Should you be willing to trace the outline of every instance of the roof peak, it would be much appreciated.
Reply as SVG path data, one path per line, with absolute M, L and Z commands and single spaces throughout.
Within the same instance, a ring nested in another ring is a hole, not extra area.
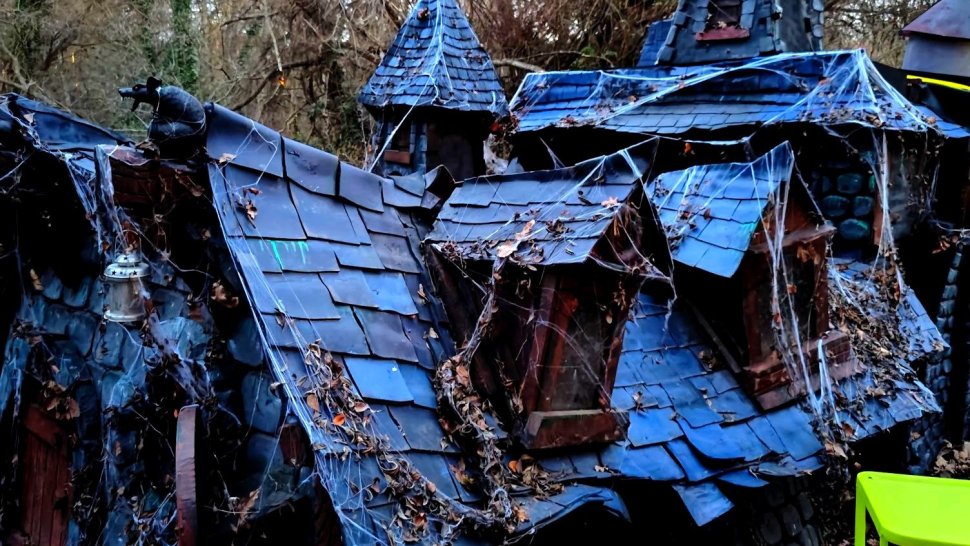
M 418 0 L 382 59 L 374 74 L 361 91 L 358 100 L 362 104 L 374 110 L 394 106 L 414 107 L 424 106 L 471 112 L 486 112 L 496 115 L 505 115 L 508 110 L 507 100 L 491 60 L 456 0 Z
M 957 39 L 970 40 L 970 4 L 965 0 L 940 0 L 903 28 L 901 32 L 905 35 L 915 33 Z

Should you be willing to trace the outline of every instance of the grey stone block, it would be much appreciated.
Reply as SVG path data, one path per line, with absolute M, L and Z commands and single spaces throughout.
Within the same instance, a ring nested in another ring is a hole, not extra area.
M 260 366 L 263 361 L 263 347 L 260 340 L 256 324 L 254 319 L 250 317 L 246 317 L 239 325 L 228 341 L 227 348 L 229 353 L 236 361 L 249 366 Z
M 62 294 L 62 300 L 64 304 L 72 307 L 79 308 L 86 307 L 93 284 L 95 282 L 93 278 L 89 277 L 84 279 L 76 286 L 64 286 Z
M 845 197 L 837 195 L 828 195 L 821 200 L 821 208 L 825 217 L 832 219 L 839 219 L 845 216 L 849 210 L 850 205 L 850 201 Z
M 841 237 L 847 241 L 859 241 L 871 235 L 871 227 L 868 223 L 855 219 L 849 219 L 840 223 L 838 227 L 838 231 Z
M 874 208 L 874 198 L 863 196 L 856 196 L 853 201 L 853 215 L 857 217 L 862 217 L 872 215 Z
M 803 530 L 801 518 L 799 513 L 795 506 L 790 504 L 783 507 L 780 511 L 780 519 L 785 535 L 790 538 L 795 537 Z
M 242 383 L 243 417 L 246 423 L 253 428 L 269 434 L 276 434 L 280 422 L 282 411 L 282 402 L 276 394 L 271 392 L 270 387 L 272 381 L 268 376 L 258 372 L 252 372 L 245 376 Z

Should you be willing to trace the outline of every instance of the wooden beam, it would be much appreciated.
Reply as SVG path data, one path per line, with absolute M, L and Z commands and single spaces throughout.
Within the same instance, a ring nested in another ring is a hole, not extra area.
M 522 403 L 522 408 L 526 415 L 540 407 L 539 392 L 542 385 L 542 371 L 547 361 L 548 346 L 555 343 L 556 333 L 550 325 L 551 315 L 559 285 L 559 276 L 549 271 L 545 271 L 542 277 L 538 307 L 530 310 L 535 313 L 533 335 L 525 365 L 523 378 L 519 388 L 519 392 Z
M 571 410 L 546 412 L 538 411 L 530 414 L 525 429 L 521 435 L 524 446 L 528 449 L 544 449 L 612 442 L 624 437 L 629 421 L 626 412 L 618 412 L 598 410 Z
M 196 546 L 199 542 L 199 521 L 198 506 L 199 474 L 196 463 L 196 458 L 202 444 L 201 423 L 198 406 L 192 405 L 181 408 L 177 421 L 175 462 L 176 464 L 175 491 L 177 515 L 176 520 L 176 530 L 179 546 Z
M 389 149 L 384 152 L 384 161 L 404 165 L 411 165 L 411 153 L 409 152 Z

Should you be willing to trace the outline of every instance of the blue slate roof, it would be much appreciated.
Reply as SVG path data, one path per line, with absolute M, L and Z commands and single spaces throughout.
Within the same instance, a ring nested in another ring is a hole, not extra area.
M 386 180 L 338 161 L 334 156 L 289 140 L 253 121 L 219 107 L 211 107 L 207 151 L 213 157 L 231 158 L 209 165 L 214 203 L 257 320 L 257 336 L 267 353 L 271 367 L 314 446 L 317 467 L 342 522 L 347 544 L 388 544 L 391 522 L 400 505 L 385 492 L 389 482 L 373 454 L 353 452 L 354 445 L 333 422 L 337 410 L 321 399 L 308 400 L 320 372 L 307 364 L 307 348 L 316 343 L 339 363 L 350 388 L 370 407 L 368 422 L 357 431 L 379 440 L 390 453 L 403 457 L 432 484 L 443 502 L 460 507 L 480 501 L 479 493 L 466 487 L 453 470 L 461 457 L 439 424 L 432 378 L 436 363 L 454 353 L 443 311 L 431 293 L 431 284 L 420 258 L 419 242 L 430 227 L 413 214 L 424 201 L 412 179 Z M 521 499 L 531 518 L 525 528 L 556 518 L 585 503 L 611 504 L 616 496 L 603 487 L 572 487 L 549 499 Z M 255 219 L 247 217 L 247 203 L 255 207 Z
M 970 138 L 970 130 L 963 126 L 955 123 L 952 123 L 940 118 L 933 110 L 926 106 L 922 105 L 915 105 L 924 116 L 934 124 L 935 128 L 948 138 L 958 139 L 963 138 Z
M 508 107 L 504 92 L 488 54 L 482 46 L 456 0 L 418 0 L 372 77 L 359 93 L 358 101 L 369 108 L 384 108 L 390 106 L 431 106 L 467 112 L 484 112 L 500 116 L 507 113 Z
M 519 243 L 513 256 L 517 261 L 538 265 L 552 265 L 585 262 L 626 203 L 647 175 L 655 152 L 655 142 L 648 141 L 633 148 L 562 169 L 483 177 L 467 180 L 452 194 L 439 214 L 428 240 L 435 243 L 451 243 L 464 259 L 493 260 L 502 244 L 517 240 L 528 231 L 528 242 Z
M 806 404 L 795 404 L 763 412 L 739 386 L 731 370 L 710 364 L 719 358 L 686 305 L 646 292 L 641 294 L 632 319 L 628 322 L 612 400 L 615 408 L 629 411 L 630 423 L 628 438 L 599 452 L 602 464 L 621 476 L 673 482 L 699 525 L 721 515 L 732 506 L 718 487 L 725 483 L 755 488 L 764 484 L 760 477 L 795 475 L 821 467 L 823 447 L 813 423 L 814 416 Z M 840 382 L 835 388 L 853 402 L 837 409 L 838 419 L 853 425 L 853 441 L 862 439 L 939 408 L 921 383 L 895 376 L 888 380 L 880 370 L 870 370 Z M 906 322 L 927 333 L 936 329 L 921 306 L 900 311 Z M 891 366 L 901 366 L 940 351 L 940 345 L 929 353 L 911 352 Z M 873 396 L 877 386 L 886 389 L 886 396 Z
M 481 503 L 481 494 L 455 474 L 461 455 L 439 424 L 432 378 L 436 364 L 455 351 L 441 303 L 436 299 L 418 246 L 430 227 L 414 211 L 421 201 L 410 181 L 383 179 L 337 161 L 333 156 L 291 141 L 263 126 L 219 107 L 212 107 L 208 153 L 225 161 L 209 164 L 214 203 L 257 318 L 257 337 L 267 352 L 273 372 L 315 447 L 316 465 L 341 518 L 347 544 L 387 544 L 390 522 L 401 506 L 385 492 L 388 481 L 372 452 L 355 450 L 347 431 L 333 425 L 337 409 L 310 395 L 321 375 L 308 364 L 309 346 L 317 344 L 334 357 L 351 388 L 373 411 L 368 423 L 351 432 L 379 439 L 388 451 L 404 458 L 431 483 L 444 503 L 467 508 Z M 698 523 L 706 523 L 732 507 L 720 484 L 761 486 L 760 476 L 794 475 L 820 467 L 823 447 L 814 430 L 810 411 L 798 404 L 763 413 L 741 389 L 730 371 L 710 366 L 715 354 L 685 306 L 645 290 L 627 326 L 612 404 L 630 413 L 629 437 L 618 443 L 537 456 L 540 464 L 568 487 L 550 499 L 518 497 L 530 519 L 517 530 L 523 533 L 589 502 L 622 513 L 622 502 L 608 487 L 616 477 L 673 483 Z M 590 173 L 614 175 L 606 159 L 599 171 L 584 166 L 546 174 L 496 201 L 495 196 L 505 182 L 478 181 L 455 191 L 445 209 L 474 214 L 501 211 L 561 197 L 572 207 L 566 185 L 579 189 Z M 862 374 L 843 383 L 864 401 L 843 410 L 859 423 L 856 439 L 922 414 L 929 406 L 908 393 L 919 388 L 903 380 L 879 400 L 868 393 L 880 378 Z M 625 180 L 641 160 L 631 160 L 614 171 Z M 536 191 L 536 185 L 562 183 L 561 192 Z M 255 206 L 255 218 L 246 215 Z
M 668 20 L 655 21 L 654 23 L 650 24 L 638 62 L 636 67 L 652 67 L 658 63 L 658 59 L 661 49 L 665 45 L 669 31 L 672 25 L 672 20 Z
M 863 50 L 811 53 L 790 53 L 752 59 L 697 66 L 662 66 L 604 71 L 582 71 L 535 73 L 527 75 L 512 101 L 511 109 L 520 134 L 552 128 L 591 127 L 626 133 L 677 136 L 731 129 L 732 134 L 751 133 L 761 126 L 790 123 L 811 123 L 830 126 L 859 125 L 894 130 L 926 132 L 937 130 L 924 114 L 884 80 Z
M 659 219 L 665 230 L 673 259 L 680 264 L 699 269 L 724 277 L 731 277 L 736 272 L 767 209 L 778 201 L 777 193 L 782 184 L 791 180 L 795 161 L 793 151 L 786 141 L 751 163 L 733 163 L 701 165 L 683 170 L 659 174 L 647 187 L 647 195 L 657 209 Z

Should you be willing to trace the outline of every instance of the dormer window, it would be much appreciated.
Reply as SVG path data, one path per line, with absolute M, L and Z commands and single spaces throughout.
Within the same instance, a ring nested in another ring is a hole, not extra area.
M 611 397 L 627 319 L 639 288 L 647 277 L 660 275 L 650 263 L 643 235 L 648 214 L 641 215 L 642 193 L 639 182 L 646 167 L 633 166 L 632 160 L 618 155 L 584 163 L 569 169 L 469 180 L 456 190 L 443 209 L 427 242 L 437 292 L 445 302 L 453 330 L 466 340 L 474 335 L 485 336 L 474 356 L 472 379 L 500 416 L 504 426 L 529 450 L 614 441 L 623 436 L 628 422 L 624 413 L 611 408 Z M 655 234 L 658 228 L 651 223 L 649 229 Z
M 829 331 L 827 248 L 835 229 L 823 222 L 802 181 L 793 179 L 794 156 L 787 142 L 751 163 L 708 165 L 660 175 L 648 188 L 670 242 L 675 265 L 675 286 L 697 309 L 700 321 L 731 367 L 765 410 L 778 406 L 804 394 L 819 378 L 819 366 L 825 364 L 828 375 L 838 380 L 857 371 L 848 338 L 839 331 Z M 812 377 L 793 376 L 788 370 L 804 365 Z
M 740 26 L 742 0 L 711 0 L 708 5 L 708 19 L 707 24 L 708 28 L 717 28 L 736 27 Z
M 716 41 L 746 39 L 751 36 L 749 30 L 741 26 L 742 11 L 744 2 L 749 0 L 709 0 L 705 30 L 696 34 L 696 40 L 701 41 Z

